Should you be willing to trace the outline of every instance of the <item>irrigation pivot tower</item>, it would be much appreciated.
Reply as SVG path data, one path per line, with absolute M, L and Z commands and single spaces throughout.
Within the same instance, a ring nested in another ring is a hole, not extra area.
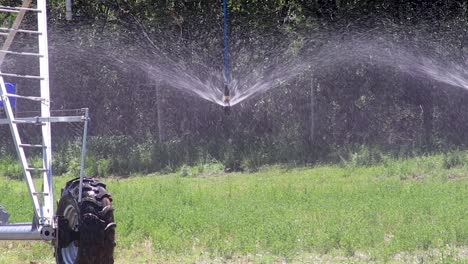
M 32 223 L 8 223 L 9 214 L 0 205 L 0 240 L 38 240 L 51 241 L 54 246 L 57 263 L 113 263 L 113 256 L 115 224 L 113 218 L 112 199 L 104 184 L 93 178 L 84 177 L 84 169 L 86 138 L 88 119 L 88 109 L 82 109 L 82 114 L 75 116 L 52 116 L 49 83 L 49 73 L 47 19 L 46 0 L 23 0 L 22 6 L 14 7 L 0 5 L 0 19 L 13 21 L 11 25 L 0 27 L 0 113 L 0 124 L 9 125 L 14 144 L 34 210 Z M 56 211 L 54 209 L 51 125 L 56 122 L 83 122 L 83 151 L 80 177 L 68 182 L 62 192 Z M 8 55 L 14 63 L 18 57 L 39 61 L 28 65 L 39 65 L 38 69 L 29 74 L 20 74 L 13 72 L 3 72 L 5 59 Z M 13 44 L 18 34 L 24 34 L 37 39 L 37 52 L 10 50 L 10 48 L 19 46 Z M 15 109 L 19 104 L 29 104 L 38 112 L 32 116 L 17 116 Z M 37 17 L 37 27 L 33 29 L 22 28 L 22 21 L 30 12 Z M 28 89 L 21 89 L 22 95 L 15 92 L 14 85 L 19 79 L 23 85 L 28 84 Z M 34 131 L 35 137 L 26 137 L 24 131 Z M 31 160 L 41 156 L 40 166 Z M 33 139 L 37 142 L 26 142 Z M 86 243 L 79 243 L 86 239 Z

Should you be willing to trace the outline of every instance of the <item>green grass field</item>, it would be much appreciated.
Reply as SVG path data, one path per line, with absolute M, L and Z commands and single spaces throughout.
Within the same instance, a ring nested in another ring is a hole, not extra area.
M 456 164 L 447 167 L 447 158 L 440 155 L 400 161 L 388 160 L 382 164 L 370 167 L 349 166 L 321 166 L 310 168 L 269 167 L 252 174 L 236 173 L 224 175 L 219 166 L 199 166 L 195 168 L 184 168 L 178 173 L 166 175 L 153 175 L 106 179 L 109 189 L 113 194 L 117 227 L 116 263 L 273 263 L 285 261 L 295 263 L 361 263 L 365 262 L 416 263 L 468 263 L 468 164 Z M 53 263 L 52 248 L 44 243 L 16 242 L 0 242 L 0 263 Z M 13 215 L 11 221 L 30 221 L 30 206 L 24 182 L 0 178 L 0 201 Z M 57 190 L 69 179 L 58 177 L 56 182 Z

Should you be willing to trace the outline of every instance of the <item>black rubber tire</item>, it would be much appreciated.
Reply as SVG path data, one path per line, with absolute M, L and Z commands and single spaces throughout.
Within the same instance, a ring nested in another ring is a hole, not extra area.
M 84 178 L 83 183 L 82 201 L 78 204 L 79 188 L 79 179 L 75 179 L 68 182 L 62 192 L 57 209 L 57 216 L 68 221 L 65 226 L 59 226 L 55 256 L 57 264 L 110 264 L 114 263 L 113 254 L 115 243 L 115 225 L 113 216 L 112 199 L 111 195 L 106 191 L 106 185 L 94 178 Z

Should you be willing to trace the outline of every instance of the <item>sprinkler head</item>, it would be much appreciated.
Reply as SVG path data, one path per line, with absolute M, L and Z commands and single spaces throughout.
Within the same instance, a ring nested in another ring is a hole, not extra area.
M 223 98 L 224 106 L 224 111 L 226 115 L 230 114 L 230 107 L 231 109 L 230 102 L 230 93 L 229 88 L 227 84 L 225 84 L 224 87 L 224 94 Z

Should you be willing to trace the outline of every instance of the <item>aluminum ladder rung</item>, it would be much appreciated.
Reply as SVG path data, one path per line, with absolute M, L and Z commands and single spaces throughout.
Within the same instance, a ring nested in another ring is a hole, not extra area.
M 0 8 L 0 12 L 15 13 L 19 13 L 19 11 L 18 10 L 6 9 Z
M 16 29 L 10 28 L 0 27 L 0 31 L 2 31 L 15 32 L 20 33 L 35 34 L 42 35 L 42 32 L 33 30 L 26 30 L 20 29 L 14 30 Z M 1 34 L 7 35 L 10 33 L 5 33 L 0 33 Z
M 46 192 L 34 192 L 31 194 L 36 195 L 40 195 L 47 196 L 50 194 Z
M 42 12 L 40 9 L 33 8 L 21 7 L 15 7 L 0 5 L 0 11 L 6 12 L 17 13 L 23 10 L 25 11 Z
M 15 55 L 30 56 L 43 57 L 43 55 L 38 53 L 21 52 L 10 51 L 4 50 L 0 50 L 0 53 L 10 54 Z
M 46 99 L 41 97 L 31 96 L 25 96 L 14 94 L 7 93 L 6 95 L 3 95 L 7 97 L 14 98 L 25 99 L 35 101 L 46 101 Z
M 0 76 L 12 77 L 19 78 L 32 79 L 43 80 L 45 79 L 41 76 L 24 75 L 15 74 L 9 73 L 0 73 Z
M 41 125 L 45 125 L 45 122 L 42 122 L 38 120 L 40 119 L 34 120 L 26 120 L 16 119 L 11 121 L 13 122 L 11 123 L 18 124 L 28 124 Z
M 89 119 L 82 116 L 52 116 L 50 117 L 20 117 L 13 120 L 18 121 L 20 121 L 16 123 L 20 123 L 22 121 L 29 121 L 29 123 L 36 124 L 40 122 L 60 123 L 79 122 L 79 123 L 84 122 Z M 9 120 L 5 118 L 0 118 L 0 125 L 2 125 L 9 124 Z
M 48 170 L 49 169 L 41 168 L 36 168 L 28 167 L 30 168 L 26 168 L 26 170 L 31 172 L 32 171 L 43 172 L 47 172 Z
M 27 148 L 25 147 L 34 148 L 46 148 L 46 146 L 45 145 L 35 144 L 19 144 L 19 147 Z

